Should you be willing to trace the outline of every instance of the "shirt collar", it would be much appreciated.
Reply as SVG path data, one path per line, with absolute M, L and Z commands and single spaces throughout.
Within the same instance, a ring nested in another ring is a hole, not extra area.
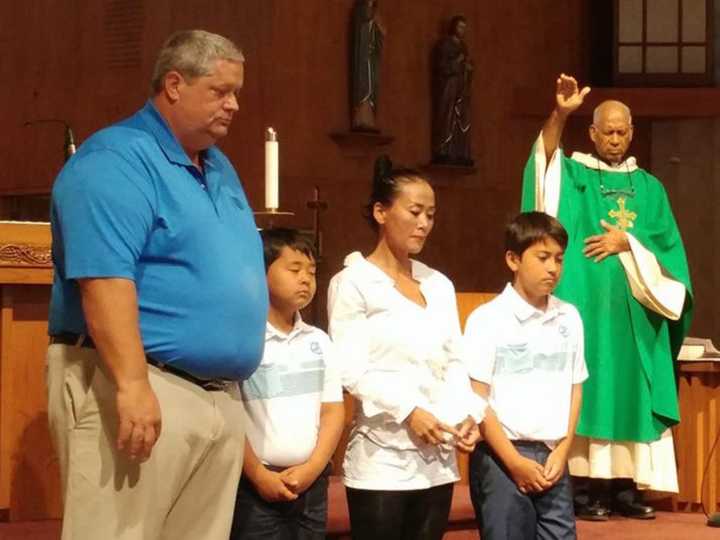
M 638 169 L 636 158 L 631 156 L 618 164 L 610 164 L 595 155 L 578 152 L 574 152 L 571 157 L 571 159 L 582 164 L 588 168 L 595 170 L 599 170 L 607 172 L 624 172 L 631 173 Z
M 355 251 L 346 256 L 344 260 L 344 267 L 355 267 L 362 270 L 363 275 L 369 280 L 373 282 L 377 282 L 388 283 L 394 286 L 395 281 L 376 265 L 369 261 L 359 252 Z M 430 268 L 418 261 L 410 259 L 412 276 L 416 280 L 421 283 L 425 281 L 431 274 Z
M 293 327 L 290 332 L 286 334 L 283 332 L 277 329 L 269 322 L 266 323 L 266 331 L 265 336 L 266 340 L 273 339 L 284 340 L 288 340 L 302 333 L 311 331 L 313 327 L 304 322 L 299 312 L 296 313 Z
M 551 294 L 548 299 L 548 305 L 545 311 L 541 310 L 530 304 L 515 290 L 511 283 L 507 283 L 502 295 L 506 300 L 508 306 L 519 322 L 525 322 L 534 317 L 544 321 L 554 319 L 562 310 L 562 303 Z
M 181 165 L 190 167 L 194 165 L 174 134 L 170 128 L 166 120 L 158 110 L 152 98 L 149 98 L 145 105 L 140 111 L 140 116 L 157 141 L 163 152 L 169 161 Z M 202 153 L 202 158 L 203 166 L 208 167 L 212 167 L 216 166 L 215 161 L 217 149 L 213 145 Z

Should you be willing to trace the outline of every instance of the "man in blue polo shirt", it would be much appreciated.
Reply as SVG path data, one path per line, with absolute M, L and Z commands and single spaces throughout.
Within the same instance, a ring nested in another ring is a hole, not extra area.
M 49 418 L 61 465 L 65 505 L 63 540 L 108 538 L 137 539 L 228 539 L 243 450 L 242 408 L 233 382 L 249 377 L 261 359 L 267 310 L 267 294 L 261 242 L 248 203 L 236 173 L 214 142 L 226 135 L 238 106 L 237 93 L 243 85 L 244 58 L 234 44 L 222 36 L 196 30 L 171 35 L 159 54 L 152 80 L 153 96 L 137 114 L 90 137 L 62 170 L 53 188 L 52 225 L 55 272 L 49 325 L 48 376 Z

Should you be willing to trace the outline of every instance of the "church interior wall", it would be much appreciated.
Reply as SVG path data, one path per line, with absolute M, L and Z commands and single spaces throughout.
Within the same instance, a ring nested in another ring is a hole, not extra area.
M 148 96 L 148 82 L 155 55 L 164 38 L 175 30 L 197 26 L 226 35 L 242 46 L 246 54 L 246 81 L 231 134 L 219 144 L 238 169 L 251 204 L 258 211 L 263 205 L 263 130 L 272 125 L 279 132 L 281 159 L 281 208 L 296 214 L 287 224 L 310 229 L 314 214 L 306 207 L 316 185 L 329 208 L 322 215 L 324 259 L 320 270 L 319 305 L 324 302 L 324 288 L 348 251 L 370 249 L 374 238 L 362 216 L 375 156 L 385 151 L 399 164 L 423 168 L 430 160 L 430 66 L 432 48 L 452 15 L 463 14 L 468 18 L 467 44 L 475 66 L 473 86 L 473 155 L 477 166 L 467 174 L 432 168 L 438 203 L 438 221 L 421 259 L 450 276 L 459 291 L 498 291 L 508 277 L 502 259 L 502 225 L 519 209 L 520 176 L 532 142 L 544 119 L 526 116 L 515 110 L 514 89 L 527 86 L 547 93 L 550 112 L 554 80 L 559 72 L 574 73 L 581 81 L 588 80 L 592 61 L 588 36 L 590 1 L 560 0 L 547 9 L 542 2 L 454 0 L 380 0 L 378 8 L 388 30 L 382 61 L 378 125 L 395 140 L 387 147 L 340 147 L 328 134 L 348 130 L 348 28 L 353 0 L 244 0 L 238 3 L 225 0 L 116 0 L 60 2 L 45 1 L 7 4 L 0 28 L 4 54 L 0 69 L 0 108 L 5 127 L 0 133 L 5 165 L 0 170 L 0 193 L 47 193 L 62 162 L 62 127 L 50 124 L 23 127 L 24 121 L 57 117 L 70 123 L 80 142 L 96 130 L 137 110 Z M 567 149 L 591 150 L 586 135 L 587 116 L 571 120 L 564 140 Z M 643 165 L 650 161 L 651 131 L 649 121 L 639 119 L 633 151 Z M 713 267 L 699 262 L 696 281 Z M 686 234 L 691 255 L 702 252 Z M 685 192 L 671 189 L 671 197 L 684 197 Z M 322 324 L 324 309 L 316 309 L 315 315 Z M 685 201 L 678 217 L 685 215 Z

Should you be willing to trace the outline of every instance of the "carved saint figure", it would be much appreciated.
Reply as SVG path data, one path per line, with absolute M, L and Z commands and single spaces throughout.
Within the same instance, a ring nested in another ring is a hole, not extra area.
M 433 137 L 433 162 L 447 164 L 471 166 L 473 162 L 470 150 L 471 120 L 471 89 L 473 65 L 469 58 L 467 48 L 464 40 L 467 24 L 465 17 L 459 15 L 452 18 L 448 34 L 437 43 L 434 56 L 434 78 L 433 82 L 434 108 Z
M 379 73 L 381 54 L 386 31 L 377 14 L 377 0 L 357 0 L 353 9 L 351 29 L 351 87 L 352 127 L 353 131 L 376 131 L 375 122 L 379 84 Z

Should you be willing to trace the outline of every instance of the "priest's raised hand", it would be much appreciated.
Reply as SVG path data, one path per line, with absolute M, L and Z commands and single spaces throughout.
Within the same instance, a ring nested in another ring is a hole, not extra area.
M 587 94 L 591 91 L 591 87 L 585 86 L 581 91 L 575 78 L 561 73 L 559 78 L 556 81 L 556 109 L 559 114 L 569 115 L 581 106 Z
M 542 133 L 542 139 L 546 154 L 546 160 L 549 164 L 551 157 L 559 146 L 561 137 L 567 117 L 578 108 L 582 105 L 583 101 L 590 91 L 590 87 L 584 87 L 581 91 L 575 78 L 561 73 L 556 82 L 556 104 L 554 109 L 543 126 Z

